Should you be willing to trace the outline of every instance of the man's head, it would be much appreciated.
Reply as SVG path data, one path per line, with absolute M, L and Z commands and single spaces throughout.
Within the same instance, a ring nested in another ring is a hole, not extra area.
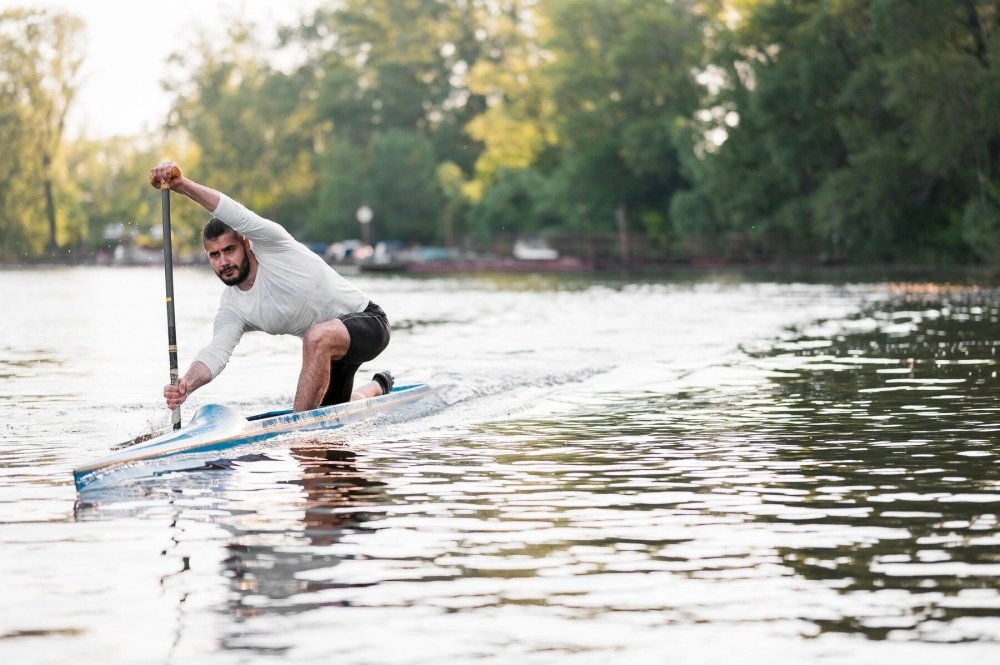
M 246 280 L 250 272 L 249 243 L 242 235 L 214 216 L 206 225 L 203 231 L 203 245 L 214 270 L 222 282 L 229 286 L 237 286 Z

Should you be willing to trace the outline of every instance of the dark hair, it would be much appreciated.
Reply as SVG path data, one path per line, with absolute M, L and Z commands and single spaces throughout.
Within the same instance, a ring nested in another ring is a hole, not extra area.
M 243 235 L 236 231 L 220 219 L 212 217 L 205 226 L 203 232 L 203 241 L 215 240 L 228 232 L 233 232 L 240 241 Z

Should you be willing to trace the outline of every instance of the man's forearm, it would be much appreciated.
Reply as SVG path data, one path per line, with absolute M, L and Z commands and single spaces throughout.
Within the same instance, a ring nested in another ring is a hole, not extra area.
M 190 366 L 183 378 L 187 384 L 188 392 L 192 392 L 211 381 L 213 377 L 208 367 L 200 361 L 194 361 Z
M 187 178 L 183 178 L 180 182 L 172 187 L 173 191 L 186 196 L 200 205 L 210 212 L 214 212 L 218 206 L 220 201 L 220 193 L 217 191 Z

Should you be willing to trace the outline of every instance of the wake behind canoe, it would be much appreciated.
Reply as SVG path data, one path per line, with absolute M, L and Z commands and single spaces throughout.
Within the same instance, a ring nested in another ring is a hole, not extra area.
M 217 451 L 266 440 L 288 433 L 338 429 L 346 425 L 377 418 L 403 418 L 433 392 L 427 384 L 396 386 L 390 394 L 302 412 L 275 411 L 244 418 L 231 408 L 216 404 L 203 405 L 185 427 L 128 447 L 82 465 L 72 470 L 77 490 L 83 490 L 116 469 L 149 460 L 156 460 L 173 456 Z

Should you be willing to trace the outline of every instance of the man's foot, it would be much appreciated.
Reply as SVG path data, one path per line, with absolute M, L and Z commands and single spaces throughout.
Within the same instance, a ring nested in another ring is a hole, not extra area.
M 384 370 L 374 374 L 373 379 L 375 381 L 379 384 L 382 389 L 384 396 L 390 393 L 394 384 L 394 378 L 392 374 L 389 370 Z

